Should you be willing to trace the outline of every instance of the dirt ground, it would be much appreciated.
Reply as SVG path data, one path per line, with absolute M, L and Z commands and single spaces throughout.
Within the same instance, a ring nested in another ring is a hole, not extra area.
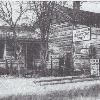
M 10 78 L 6 77 L 6 78 L 1 77 L 0 80 L 0 96 L 1 100 L 100 100 L 100 80 L 90 81 L 79 82 L 71 83 L 62 84 L 46 85 L 41 85 L 40 83 L 36 83 L 36 80 L 41 80 L 38 78 L 39 79 L 29 78 Z M 45 78 L 40 78 L 43 79 Z M 48 77 L 47 79 L 49 79 Z

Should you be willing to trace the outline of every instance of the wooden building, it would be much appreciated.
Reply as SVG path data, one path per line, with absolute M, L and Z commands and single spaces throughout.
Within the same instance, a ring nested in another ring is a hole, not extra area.
M 17 27 L 16 30 L 16 36 L 17 34 L 16 42 L 17 44 L 16 49 L 17 59 L 15 59 L 14 50 L 14 38 L 15 40 L 12 30 L 7 26 L 1 26 L 0 29 L 0 68 L 2 68 L 6 69 L 7 66 L 10 67 L 12 62 L 12 70 L 13 68 L 17 70 L 18 70 L 19 67 L 22 68 L 31 70 L 35 68 L 33 67 L 35 59 L 40 59 L 40 40 L 39 33 L 35 31 L 33 32 L 32 28 L 28 27 Z M 6 61 L 7 63 L 9 65 L 6 65 Z
M 83 63 L 87 62 L 88 63 L 86 54 L 89 50 L 89 47 L 92 42 L 95 46 L 97 51 L 97 58 L 100 58 L 100 57 L 99 38 L 100 32 L 99 30 L 100 26 L 100 22 L 99 17 L 100 19 L 100 14 L 95 13 L 86 11 L 78 10 L 74 11 L 76 10 L 69 8 L 56 5 L 53 16 L 53 18 L 50 32 L 49 45 L 49 53 L 51 53 L 53 49 L 53 55 L 62 56 L 70 52 L 71 52 L 73 56 L 75 52 L 76 55 L 81 55 L 81 58 L 79 58 L 79 63 L 76 64 L 76 68 L 78 66 L 83 66 L 82 64 L 78 64 L 83 61 Z M 18 27 L 16 28 L 17 38 L 17 43 L 18 47 L 17 48 L 19 52 L 21 49 L 21 58 L 20 63 L 22 64 L 21 67 L 23 67 L 27 69 L 34 69 L 34 60 L 39 59 L 40 57 L 40 33 L 38 33 L 35 31 L 34 31 L 32 27 Z M 13 33 L 9 27 L 7 26 L 1 26 L 0 29 L 0 66 L 1 68 L 5 66 L 5 62 L 7 59 L 8 63 L 10 62 L 10 60 L 11 58 L 14 64 L 17 68 L 18 70 L 17 60 L 15 60 L 14 55 Z M 73 38 L 73 30 L 77 31 L 79 29 L 84 29 L 84 27 L 90 29 L 90 39 L 86 41 L 82 40 L 74 43 Z M 86 44 L 90 44 L 85 48 L 84 47 L 85 43 Z M 36 28 L 38 28 L 38 22 L 36 25 Z M 75 62 L 74 60 L 70 63 L 74 63 Z M 51 68 L 51 66 L 49 63 L 49 68 Z M 7 65 L 11 66 L 9 64 Z M 49 60 L 51 63 L 50 59 Z M 51 47 L 53 48 L 50 48 Z
M 75 70 L 84 68 L 88 67 L 86 68 L 90 67 L 90 64 L 89 59 L 90 61 L 89 53 L 89 49 L 92 44 L 95 48 L 96 56 L 95 58 L 100 59 L 100 47 L 99 49 L 100 43 L 100 22 L 99 17 L 100 19 L 100 14 L 98 13 L 91 12 L 87 11 L 83 11 L 79 9 L 77 10 L 65 7 L 64 7 L 57 5 L 56 9 L 54 13 L 54 18 L 51 30 L 52 35 L 50 39 L 52 40 L 51 45 L 52 48 L 54 46 L 55 55 L 56 54 L 58 50 L 58 55 L 63 55 L 70 51 L 72 53 L 73 57 L 73 62 L 74 68 Z M 75 39 L 74 35 L 76 35 L 73 33 L 77 33 L 77 37 L 78 37 L 75 42 L 74 38 Z M 82 38 L 85 36 L 84 35 L 84 33 L 87 38 L 86 40 Z M 86 35 L 87 33 L 87 37 Z

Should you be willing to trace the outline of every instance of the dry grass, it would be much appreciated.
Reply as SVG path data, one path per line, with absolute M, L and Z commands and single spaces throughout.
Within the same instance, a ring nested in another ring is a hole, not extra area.
M 98 84 L 95 85 L 89 86 L 85 86 L 84 89 L 77 88 L 77 89 L 74 88 L 68 91 L 67 90 L 61 91 L 57 91 L 53 92 L 43 95 L 35 95 L 37 94 L 33 95 L 23 95 L 11 96 L 4 98 L 0 99 L 1 100 L 100 100 L 99 96 L 100 98 L 100 85 Z

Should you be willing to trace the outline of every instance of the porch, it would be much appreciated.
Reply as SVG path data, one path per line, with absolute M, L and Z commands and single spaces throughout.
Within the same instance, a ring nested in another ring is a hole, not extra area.
M 27 72 L 27 70 L 31 70 L 32 71 L 36 69 L 35 66 L 35 59 L 40 59 L 40 40 L 29 39 L 25 38 L 24 39 L 22 38 L 18 38 L 17 41 L 16 51 L 17 59 L 15 59 L 14 50 L 14 39 L 12 38 L 1 38 L 0 41 L 0 71 L 1 69 L 0 74 L 16 74 L 20 73 L 21 74 L 25 72 Z M 3 73 L 2 71 L 3 68 Z

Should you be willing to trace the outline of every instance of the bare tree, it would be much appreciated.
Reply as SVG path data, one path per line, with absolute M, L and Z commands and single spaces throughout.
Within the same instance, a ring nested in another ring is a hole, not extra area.
M 32 7 L 30 9 L 34 11 L 37 17 L 36 22 L 37 22 L 41 32 L 41 54 L 40 52 L 41 63 L 44 70 L 46 66 L 46 62 L 48 54 L 48 45 L 49 33 L 50 27 L 52 20 L 53 12 L 55 4 L 55 2 L 53 1 L 30 1 L 32 2 L 28 2 L 30 3 L 30 7 Z
M 16 34 L 16 30 L 15 29 L 17 24 L 21 17 L 27 10 L 27 7 L 29 6 L 24 7 L 25 5 L 25 4 L 22 0 L 21 2 L 19 1 L 14 2 L 6 1 L 0 1 L 0 19 L 2 20 L 9 25 L 13 33 L 14 39 L 14 46 L 15 44 L 14 48 L 15 50 L 14 51 L 14 55 L 16 59 L 16 45 L 17 41 L 16 36 L 17 38 Z M 14 7 L 14 5 L 17 5 L 17 12 L 16 9 Z M 15 19 L 15 14 L 17 16 Z
M 19 1 L 12 2 L 10 1 L 0 1 L 0 19 L 6 23 L 10 28 L 13 33 L 13 36 L 14 40 L 13 38 L 14 42 L 13 40 L 14 44 L 14 54 L 15 60 L 16 58 L 19 62 L 18 58 L 20 58 L 16 56 L 18 56 L 17 51 L 17 38 L 16 27 L 18 23 L 18 22 L 21 18 L 23 14 L 27 11 L 28 6 L 26 5 L 28 5 L 26 1 L 26 3 L 22 1 L 21 2 Z M 11 73 L 12 71 L 14 69 L 11 69 Z
M 49 41 L 50 28 L 51 28 L 52 20 L 54 20 L 55 19 L 54 16 L 56 16 L 56 19 L 58 16 L 63 16 L 64 17 L 63 19 L 65 20 L 63 22 L 67 21 L 70 22 L 71 18 L 69 15 L 66 15 L 63 11 L 61 11 L 61 9 L 60 9 L 60 5 L 61 7 L 64 7 L 65 5 L 68 5 L 68 2 L 67 1 L 59 1 L 59 2 L 55 2 L 55 1 L 32 1 L 28 3 L 30 4 L 30 9 L 33 10 L 33 12 L 35 12 L 36 16 L 37 16 L 36 22 L 38 25 L 39 28 L 40 28 L 40 31 L 41 31 L 41 53 L 40 56 L 41 56 L 41 63 L 44 70 L 46 68 L 46 60 L 47 60 L 47 56 L 48 56 L 48 41 Z M 59 18 L 61 18 L 60 21 L 62 18 L 60 17 Z M 58 16 L 55 15 L 58 15 Z M 59 22 L 59 21 L 58 22 Z

